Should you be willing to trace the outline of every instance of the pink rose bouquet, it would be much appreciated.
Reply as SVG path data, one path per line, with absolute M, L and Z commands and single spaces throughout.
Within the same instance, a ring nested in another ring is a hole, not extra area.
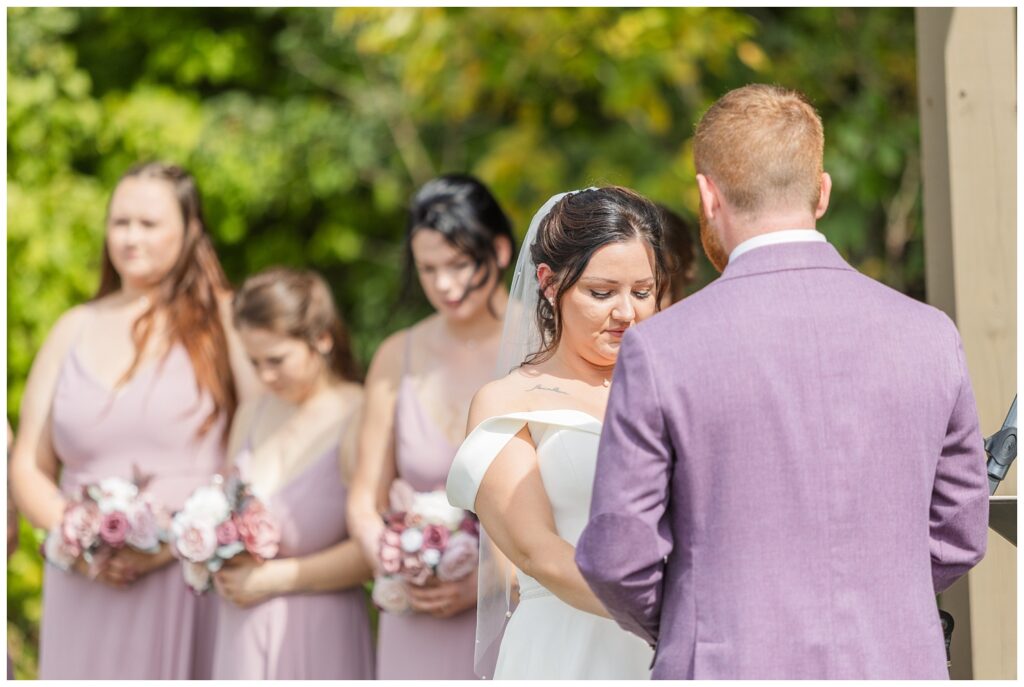
M 380 568 L 384 574 L 375 579 L 373 598 L 379 608 L 392 613 L 402 613 L 410 610 L 404 583 L 423 586 L 434 580 L 445 582 L 464 579 L 476 569 L 478 558 L 478 522 L 471 513 L 452 507 L 443 491 L 411 493 L 403 502 L 407 509 L 392 512 L 385 516 L 385 529 L 380 539 L 379 552 Z
M 68 571 L 80 557 L 91 566 L 95 566 L 119 549 L 127 547 L 146 553 L 156 553 L 163 542 L 168 541 L 169 514 L 150 493 L 143 491 L 150 480 L 136 470 L 132 480 L 112 477 L 80 486 L 76 496 L 67 503 L 61 522 L 53 527 L 43 543 L 43 554 L 48 563 Z
M 281 535 L 278 523 L 262 502 L 254 496 L 248 484 L 242 481 L 236 473 L 226 480 L 217 475 L 212 484 L 198 487 L 187 499 L 181 511 L 175 514 L 171 526 L 172 551 L 182 560 L 183 576 L 186 584 L 199 594 L 212 587 L 212 575 L 222 567 L 226 561 L 246 551 L 258 560 L 270 559 L 277 555 Z

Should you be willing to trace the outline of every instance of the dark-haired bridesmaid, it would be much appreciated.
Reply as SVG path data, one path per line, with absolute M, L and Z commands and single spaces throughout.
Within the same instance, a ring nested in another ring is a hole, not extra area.
M 664 309 L 686 297 L 688 288 L 694 282 L 696 275 L 696 260 L 695 239 L 696 231 L 692 224 L 677 213 L 662 204 L 656 204 L 662 220 L 662 248 L 665 258 L 669 285 L 661 299 L 660 308 Z
M 32 365 L 21 407 L 19 428 L 10 465 L 16 505 L 34 526 L 48 530 L 61 521 L 66 503 L 78 486 L 107 477 L 132 478 L 134 467 L 152 476 L 148 489 L 170 509 L 179 508 L 190 492 L 222 468 L 227 428 L 238 400 L 259 386 L 230 325 L 230 290 L 205 227 L 198 188 L 193 178 L 180 167 L 150 162 L 129 170 L 117 184 L 108 206 L 100 288 L 92 301 L 72 308 L 57 321 Z M 210 600 L 196 598 L 184 585 L 166 544 L 154 555 L 122 548 L 90 578 L 81 559 L 68 571 L 47 565 L 43 582 L 39 677 L 43 679 L 184 679 L 208 676 L 209 647 L 200 630 L 209 623 Z
M 281 541 L 276 558 L 259 563 L 247 555 L 235 557 L 215 575 L 215 587 L 220 596 L 213 673 L 214 679 L 331 680 L 367 680 L 373 678 L 373 650 L 366 596 L 361 586 L 372 574 L 357 542 L 349 538 L 346 522 L 346 488 L 354 458 L 362 391 L 348 336 L 326 283 L 317 273 L 274 268 L 248 279 L 234 298 L 234 320 L 244 347 L 268 391 L 241 406 L 233 426 L 229 451 L 233 463 L 281 526 Z
M 478 388 L 493 378 L 507 297 L 502 275 L 512 259 L 514 244 L 509 220 L 489 190 L 472 176 L 452 174 L 429 181 L 413 196 L 406 228 L 407 278 L 415 271 L 424 294 L 436 312 L 414 325 L 385 339 L 374 356 L 366 382 L 366 399 L 359 444 L 359 461 L 349 500 L 349 522 L 366 555 L 379 573 L 378 547 L 383 528 L 381 513 L 392 507 L 390 493 L 443 491 L 452 459 L 465 434 L 470 401 Z M 477 577 L 473 574 L 463 580 L 422 587 L 405 585 L 412 612 L 403 615 L 381 611 L 377 653 L 378 679 L 477 679 L 473 671 L 476 615 Z

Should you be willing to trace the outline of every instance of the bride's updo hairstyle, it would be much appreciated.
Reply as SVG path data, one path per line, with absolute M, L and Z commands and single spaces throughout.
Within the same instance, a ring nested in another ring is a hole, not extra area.
M 405 273 L 403 293 L 408 293 L 415 273 L 415 263 L 412 248 L 412 238 L 420 230 L 433 230 L 439 232 L 450 245 L 473 260 L 478 278 L 471 283 L 463 296 L 463 300 L 471 293 L 483 287 L 497 274 L 493 288 L 498 288 L 506 270 L 499 265 L 494 240 L 501 235 L 509 241 L 514 260 L 515 244 L 510 221 L 491 192 L 482 182 L 470 175 L 453 173 L 440 176 L 425 183 L 413 196 L 408 212 L 405 241 Z
M 535 318 L 542 338 L 540 349 L 527 357 L 523 364 L 537 364 L 548 360 L 556 350 L 562 335 L 561 303 L 563 295 L 576 284 L 586 269 L 593 255 L 603 246 L 639 239 L 647 244 L 652 255 L 655 284 L 655 302 L 657 310 L 667 285 L 668 270 L 662 249 L 662 216 L 657 206 L 636 192 L 623 187 L 610 186 L 571 193 L 559 200 L 539 224 L 536 238 L 530 250 L 534 269 L 542 263 L 551 267 L 552 274 L 546 283 L 540 284 Z M 556 287 L 552 305 L 543 294 L 552 284 Z
M 233 319 L 236 328 L 262 329 L 278 335 L 302 340 L 315 350 L 317 342 L 325 332 L 330 335 L 332 345 L 325 362 L 335 375 L 344 380 L 361 381 L 362 375 L 353 354 L 348 333 L 339 314 L 327 283 L 318 273 L 309 270 L 301 271 L 278 267 L 269 269 L 248 278 L 233 298 Z

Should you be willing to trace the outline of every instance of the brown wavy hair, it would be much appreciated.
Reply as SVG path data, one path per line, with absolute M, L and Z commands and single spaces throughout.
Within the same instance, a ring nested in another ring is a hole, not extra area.
M 607 186 L 568 194 L 558 201 L 541 221 L 536 238 L 530 248 L 533 267 L 546 263 L 554 272 L 546 283 L 540 284 L 535 320 L 542 339 L 540 349 L 528 355 L 523 364 L 532 365 L 547 361 L 554 353 L 562 337 L 561 305 L 564 294 L 579 280 L 594 254 L 605 245 L 641 239 L 651 248 L 654 260 L 653 271 L 655 282 L 655 308 L 660 311 L 660 302 L 667 286 L 668 270 L 662 248 L 663 220 L 660 210 L 654 203 L 631 189 L 615 186 Z M 556 290 L 552 305 L 544 295 L 545 290 L 553 285 Z
M 157 314 L 166 317 L 170 343 L 181 343 L 189 355 L 199 389 L 210 393 L 214 406 L 198 431 L 199 436 L 205 435 L 222 415 L 227 418 L 222 439 L 226 438 L 238 402 L 229 357 L 226 335 L 220 315 L 218 295 L 231 290 L 206 229 L 198 187 L 193 177 L 181 167 L 160 162 L 148 162 L 131 167 L 117 183 L 129 178 L 157 179 L 169 184 L 180 206 L 184 227 L 184 237 L 181 251 L 173 267 L 157 286 L 152 305 L 132 324 L 132 338 L 136 350 L 133 362 L 118 384 L 126 383 L 137 370 L 144 350 L 153 332 Z M 101 280 L 93 301 L 122 289 L 121 279 L 111 260 L 108 245 L 104 240 Z
M 349 336 L 326 281 L 318 273 L 309 270 L 301 271 L 277 267 L 249 277 L 235 295 L 233 302 L 233 317 L 236 328 L 244 326 L 267 330 L 283 336 L 300 339 L 316 351 L 316 341 L 326 332 L 331 336 L 332 350 L 326 356 L 329 367 L 333 373 L 342 379 L 361 382 L 362 374 L 353 354 Z

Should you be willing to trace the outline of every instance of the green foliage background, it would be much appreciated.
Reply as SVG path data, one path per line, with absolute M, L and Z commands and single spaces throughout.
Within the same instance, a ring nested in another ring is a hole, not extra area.
M 10 8 L 8 18 L 8 235 L 8 415 L 15 427 L 24 382 L 34 355 L 59 313 L 89 297 L 97 285 L 105 203 L 120 172 L 139 159 L 179 161 L 197 176 L 205 199 L 207 218 L 227 273 L 234 282 L 273 263 L 314 267 L 330 280 L 365 364 L 381 338 L 428 312 L 420 301 L 399 305 L 404 204 L 418 185 L 442 171 L 471 171 L 492 186 L 522 236 L 532 212 L 552 193 L 595 183 L 617 183 L 635 188 L 693 220 L 697 202 L 690 151 L 693 126 L 709 103 L 729 89 L 752 82 L 773 82 L 805 91 L 824 118 L 827 168 L 834 178 L 833 205 L 820 226 L 845 256 L 862 271 L 920 299 L 924 289 L 913 10 L 892 8 L 716 9 L 696 8 L 400 8 L 286 9 Z M 8 564 L 8 640 L 19 677 L 34 677 L 40 612 L 38 534 L 22 522 L 22 545 Z M 697 287 L 714 277 L 702 261 Z

